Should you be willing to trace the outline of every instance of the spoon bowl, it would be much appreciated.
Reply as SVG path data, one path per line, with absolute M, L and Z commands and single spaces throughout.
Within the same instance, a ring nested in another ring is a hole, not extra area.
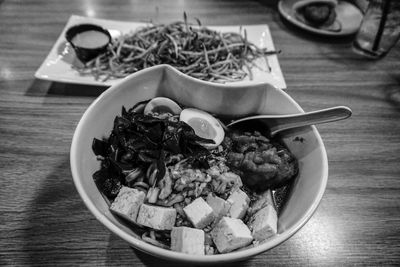
M 232 122 L 226 125 L 226 128 L 238 127 L 239 125 L 254 128 L 258 128 L 256 124 L 262 124 L 263 133 L 270 137 L 272 137 L 281 131 L 299 127 L 330 122 L 341 120 L 345 119 L 350 117 L 352 113 L 351 109 L 345 106 L 339 106 L 310 112 L 294 114 L 284 115 L 259 115 L 251 116 L 239 119 Z

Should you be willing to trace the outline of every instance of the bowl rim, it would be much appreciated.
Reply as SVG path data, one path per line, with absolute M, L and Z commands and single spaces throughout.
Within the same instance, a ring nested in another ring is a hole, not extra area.
M 296 224 L 289 228 L 282 234 L 278 234 L 270 241 L 244 250 L 234 251 L 226 254 L 206 255 L 191 255 L 164 249 L 150 244 L 131 235 L 123 230 L 107 218 L 96 206 L 91 200 L 85 190 L 80 178 L 76 161 L 79 148 L 77 144 L 88 116 L 99 101 L 111 94 L 119 88 L 119 84 L 134 79 L 145 72 L 149 72 L 155 68 L 170 67 L 176 72 L 179 72 L 172 67 L 164 65 L 160 65 L 142 70 L 132 74 L 126 77 L 118 83 L 112 86 L 106 90 L 91 103 L 80 119 L 73 135 L 70 152 L 70 166 L 74 184 L 80 196 L 88 209 L 106 228 L 127 242 L 135 248 L 149 254 L 169 260 L 184 262 L 209 263 L 239 261 L 257 255 L 273 248 L 287 240 L 303 227 L 312 216 L 316 210 L 320 203 L 326 188 L 328 177 L 328 161 L 325 147 L 321 137 L 315 126 L 307 126 L 311 127 L 322 153 L 322 161 L 323 169 L 321 185 L 318 190 L 315 200 L 301 219 Z M 289 101 L 303 112 L 304 111 L 297 102 L 281 89 L 277 89 L 287 96 Z M 234 86 L 230 85 L 225 88 L 231 90 L 242 87 L 243 85 Z

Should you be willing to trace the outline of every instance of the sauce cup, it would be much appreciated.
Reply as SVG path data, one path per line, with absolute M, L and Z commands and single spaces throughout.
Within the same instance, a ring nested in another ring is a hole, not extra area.
M 67 31 L 65 35 L 66 39 L 71 45 L 75 51 L 77 58 L 84 63 L 89 61 L 102 53 L 106 52 L 108 46 L 112 39 L 110 34 L 108 30 L 101 27 L 97 25 L 91 24 L 81 24 L 70 27 Z

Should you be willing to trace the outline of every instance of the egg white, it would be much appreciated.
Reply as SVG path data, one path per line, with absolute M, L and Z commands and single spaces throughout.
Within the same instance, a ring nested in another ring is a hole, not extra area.
M 189 122 L 192 118 L 198 118 L 208 122 L 210 126 L 214 129 L 216 133 L 215 137 L 210 138 L 210 137 L 207 138 L 211 139 L 216 143 L 212 144 L 206 143 L 202 143 L 200 144 L 209 149 L 213 149 L 217 147 L 221 144 L 224 139 L 225 135 L 225 132 L 219 121 L 214 117 L 210 114 L 204 111 L 193 108 L 188 108 L 181 111 L 180 116 L 180 121 L 183 121 L 190 125 Z

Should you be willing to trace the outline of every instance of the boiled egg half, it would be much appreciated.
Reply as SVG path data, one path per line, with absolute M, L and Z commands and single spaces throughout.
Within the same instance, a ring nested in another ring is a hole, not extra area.
M 218 147 L 222 142 L 224 138 L 225 134 L 224 130 L 218 120 L 210 114 L 204 111 L 192 108 L 182 109 L 182 111 L 180 114 L 180 120 L 186 123 L 193 128 L 196 135 L 200 137 L 213 140 L 214 142 L 213 144 L 207 143 L 201 143 L 205 148 L 212 149 Z
M 151 113 L 157 112 L 158 113 L 163 113 L 168 112 L 174 115 L 178 115 L 180 114 L 182 110 L 180 106 L 177 103 L 170 99 L 165 97 L 155 97 L 147 103 L 144 110 L 144 114 L 147 115 Z

